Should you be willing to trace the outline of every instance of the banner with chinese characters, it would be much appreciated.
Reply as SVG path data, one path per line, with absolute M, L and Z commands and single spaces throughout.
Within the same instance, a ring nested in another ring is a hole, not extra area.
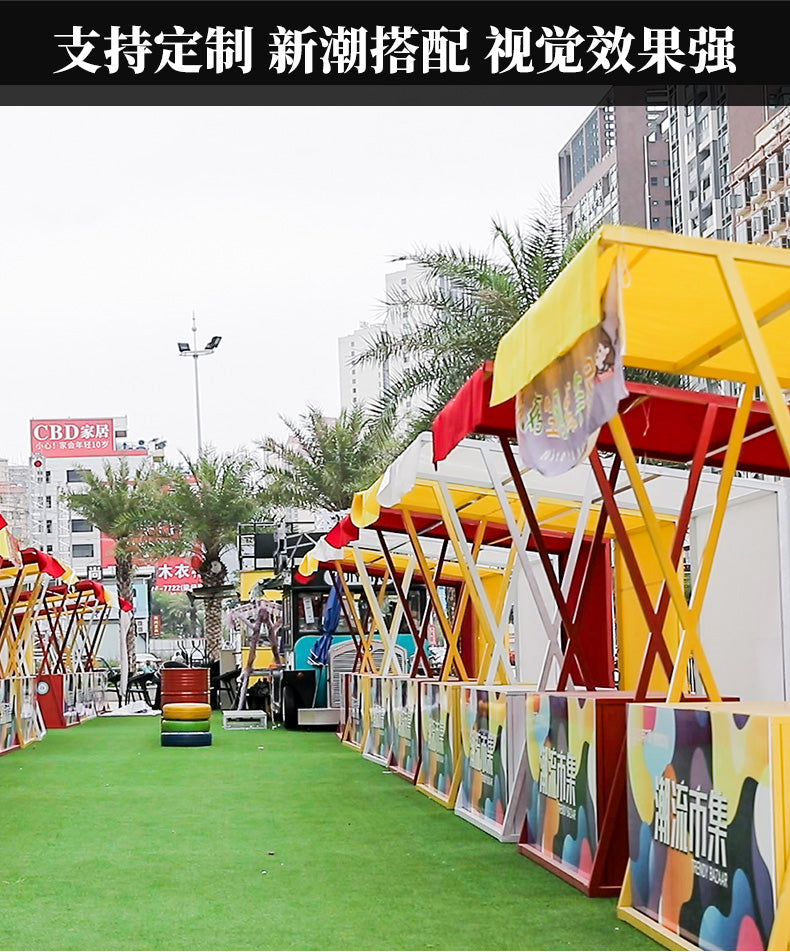
M 776 891 L 770 717 L 740 712 L 748 705 L 669 705 L 631 704 L 628 713 L 628 816 L 630 855 L 631 906 L 683 939 L 707 949 L 767 949 L 774 918 Z
M 364 738 L 364 699 L 361 684 L 362 677 L 356 673 L 348 673 L 346 677 L 346 686 L 348 701 L 348 714 L 343 737 L 343 743 L 356 749 L 361 749 Z
M 598 325 L 585 332 L 568 352 L 555 360 L 516 395 L 516 428 L 519 454 L 524 465 L 548 476 L 557 475 L 568 471 L 589 455 L 601 426 L 616 414 L 619 402 L 627 395 L 622 355 L 622 323 L 620 315 L 617 268 L 615 263 L 606 291 L 603 319 Z
M 596 713 L 594 699 L 561 694 L 532 693 L 527 696 L 526 733 L 527 764 L 526 769 L 526 819 L 524 845 L 540 852 L 582 878 L 589 876 L 597 847 Z
M 420 760 L 419 710 L 419 680 L 407 677 L 391 677 L 388 711 L 389 753 L 389 769 L 414 783 L 416 779 Z
M 365 712 L 366 725 L 364 733 L 365 737 L 363 751 L 363 756 L 378 763 L 387 764 L 389 752 L 389 737 L 386 721 L 386 713 L 389 700 L 388 694 L 389 688 L 388 681 L 378 676 L 364 676 L 365 688 L 367 694 L 368 702 Z
M 493 829 L 500 829 L 504 822 L 509 787 L 507 746 L 509 739 L 507 727 L 507 696 L 501 691 L 486 687 L 462 686 L 460 698 L 461 781 L 454 811 L 460 815 L 468 815 Z
M 86 419 L 30 420 L 31 451 L 33 455 L 40 454 L 48 458 L 88 457 L 114 455 L 116 450 L 115 445 L 113 418 Z
M 460 687 L 458 683 L 426 681 L 420 683 L 420 708 L 421 762 L 416 786 L 431 797 L 449 808 L 453 808 L 460 778 L 460 767 L 458 731 L 458 706 Z
M 187 592 L 202 585 L 201 577 L 193 567 L 189 558 L 185 557 L 167 557 L 157 561 L 155 568 L 155 575 L 154 588 L 159 591 L 174 592 Z

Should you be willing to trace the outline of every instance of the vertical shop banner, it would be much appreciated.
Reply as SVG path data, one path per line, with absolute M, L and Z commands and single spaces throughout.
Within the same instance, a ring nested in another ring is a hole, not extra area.
M 575 873 L 588 877 L 597 848 L 597 788 L 595 703 L 590 699 L 552 694 L 534 693 L 527 696 L 526 735 L 527 761 L 527 818 L 525 843 Z
M 583 334 L 569 351 L 555 360 L 518 393 L 516 399 L 516 428 L 519 454 L 524 465 L 548 476 L 559 475 L 571 469 L 588 456 L 596 440 L 600 427 L 616 414 L 620 400 L 627 396 L 622 353 L 623 345 L 618 266 L 615 262 L 605 294 L 604 316 L 600 323 Z
M 768 717 L 722 710 L 644 704 L 628 707 L 628 813 L 632 906 L 687 941 L 706 949 L 766 949 L 774 919 L 776 885 L 771 764 L 771 725 Z
M 452 806 L 451 800 L 453 796 L 457 762 L 456 717 L 457 694 L 452 685 L 446 683 L 423 681 L 420 686 L 421 695 L 420 701 L 421 760 L 417 785 L 446 805 Z
M 389 685 L 388 680 L 377 676 L 365 677 L 368 687 L 369 704 L 367 710 L 367 728 L 365 734 L 363 754 L 366 758 L 382 764 L 387 764 L 389 749 L 389 735 L 387 729 L 387 710 Z
M 460 708 L 461 770 L 461 782 L 455 811 L 468 813 L 495 826 L 503 825 L 507 803 L 508 788 L 507 763 L 507 697 L 504 692 L 489 688 L 463 686 L 461 690 Z
M 416 779 L 420 758 L 419 713 L 419 683 L 416 679 L 404 677 L 390 679 L 389 718 L 389 766 L 391 770 L 413 781 Z

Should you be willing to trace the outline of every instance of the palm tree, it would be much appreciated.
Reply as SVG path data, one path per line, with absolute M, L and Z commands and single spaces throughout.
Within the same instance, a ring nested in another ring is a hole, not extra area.
M 551 284 L 590 236 L 582 233 L 564 241 L 558 211 L 546 201 L 524 228 L 492 220 L 493 241 L 490 254 L 454 248 L 422 249 L 394 260 L 419 264 L 425 277 L 415 288 L 394 291 L 385 302 L 387 308 L 397 308 L 411 318 L 399 334 L 382 327 L 371 337 L 369 346 L 352 362 L 402 365 L 403 369 L 396 374 L 372 409 L 392 421 L 410 401 L 418 404 L 409 421 L 407 439 L 428 426 L 436 414 L 485 360 L 493 358 L 500 339 Z
M 228 571 L 222 557 L 226 550 L 236 543 L 238 524 L 251 521 L 260 511 L 259 495 L 255 484 L 256 474 L 255 463 L 250 455 L 240 450 L 222 453 L 208 446 L 194 459 L 184 455 L 184 467 L 165 466 L 160 473 L 168 488 L 164 495 L 169 523 L 179 530 L 181 552 L 190 551 L 194 545 L 200 549 L 200 563 L 197 567 L 206 594 L 205 607 L 206 654 L 209 661 L 218 660 L 222 639 L 222 603 Z
M 264 481 L 262 496 L 266 508 L 273 510 L 286 508 L 323 509 L 336 513 L 348 508 L 356 491 L 366 487 L 380 474 L 396 453 L 392 439 L 390 423 L 382 417 L 372 417 L 360 405 L 344 409 L 337 418 L 326 418 L 318 407 L 311 406 L 295 421 L 281 417 L 291 434 L 285 442 L 266 436 L 256 444 L 267 454 L 262 469 Z
M 163 520 L 160 491 L 156 475 L 146 468 L 131 476 L 127 460 L 122 459 L 115 470 L 108 460 L 104 465 L 102 475 L 85 470 L 81 476 L 88 487 L 87 491 L 67 493 L 68 507 L 82 515 L 115 543 L 116 580 L 119 598 L 132 602 L 136 563 L 150 555 L 156 545 L 156 537 Z M 136 665 L 135 628 L 132 624 L 126 634 L 127 661 L 128 673 L 133 674 Z

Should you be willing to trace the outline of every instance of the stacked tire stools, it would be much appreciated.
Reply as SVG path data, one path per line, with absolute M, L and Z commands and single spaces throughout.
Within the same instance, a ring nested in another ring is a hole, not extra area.
M 162 667 L 161 672 L 162 697 L 161 745 L 171 747 L 191 747 L 210 746 L 212 742 L 212 733 L 210 728 L 211 708 L 209 701 L 209 668 Z

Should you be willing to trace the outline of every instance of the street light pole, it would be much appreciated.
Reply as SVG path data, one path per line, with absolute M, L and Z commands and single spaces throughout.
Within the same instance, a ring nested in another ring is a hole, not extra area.
M 195 388 L 196 417 L 197 443 L 198 456 L 202 455 L 201 425 L 200 414 L 198 363 L 197 332 L 195 314 L 194 309 L 192 313 L 193 320 L 192 324 L 193 340 L 193 348 Z
M 192 323 L 193 343 L 191 348 L 188 343 L 182 342 L 178 343 L 179 352 L 181 356 L 192 356 L 194 360 L 195 394 L 198 456 L 202 455 L 202 443 L 200 409 L 198 362 L 200 356 L 213 354 L 221 340 L 219 336 L 213 336 L 204 349 L 198 349 L 197 344 L 197 331 L 195 313 L 193 309 L 192 316 Z

